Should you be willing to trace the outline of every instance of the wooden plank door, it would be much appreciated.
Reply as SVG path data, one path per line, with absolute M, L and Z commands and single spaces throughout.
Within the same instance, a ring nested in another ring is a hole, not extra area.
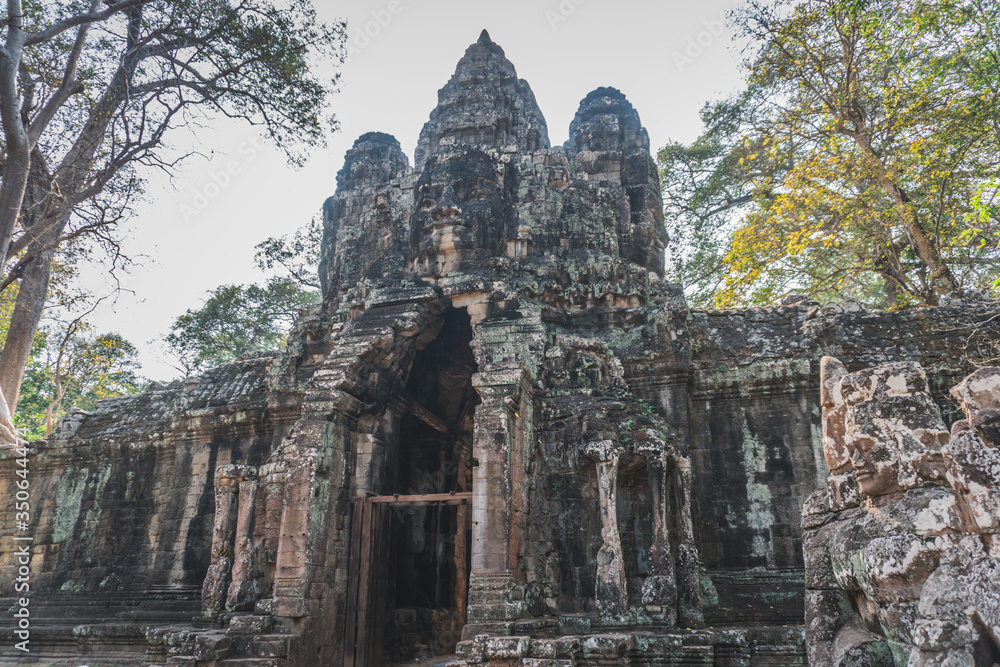
M 382 647 L 388 566 L 388 540 L 390 536 L 392 513 L 386 505 L 372 502 L 372 498 L 355 498 L 352 503 L 352 516 L 349 571 L 345 633 L 345 667 L 379 667 L 382 663 Z

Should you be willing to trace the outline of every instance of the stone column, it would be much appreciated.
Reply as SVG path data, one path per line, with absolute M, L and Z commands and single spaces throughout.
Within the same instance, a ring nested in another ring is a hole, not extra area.
M 677 582 L 669 534 L 670 505 L 669 501 L 668 456 L 663 447 L 651 447 L 642 452 L 646 457 L 652 507 L 653 527 L 653 538 L 649 553 L 649 573 L 642 587 L 642 600 L 644 604 L 661 606 L 673 609 L 677 600 Z
M 673 456 L 672 477 L 679 530 L 679 542 L 677 558 L 678 616 L 678 624 L 684 627 L 704 627 L 700 588 L 700 559 L 695 539 L 691 509 L 692 471 L 690 459 L 685 456 Z
M 223 609 L 232 565 L 232 552 L 234 524 L 238 481 L 227 475 L 229 466 L 216 468 L 214 485 L 215 501 L 215 511 L 210 565 L 203 584 L 202 597 L 202 611 L 204 616 L 209 617 L 216 615 Z
M 253 538 L 254 528 L 256 497 L 258 485 L 255 473 L 252 478 L 241 481 L 239 485 L 239 504 L 237 519 L 232 576 L 225 608 L 231 611 L 252 610 L 259 593 L 258 566 Z
M 313 533 L 311 518 L 314 512 L 314 502 L 313 494 L 316 487 L 317 452 L 312 448 L 304 446 L 295 446 L 282 451 L 287 468 L 283 490 L 283 503 L 277 547 L 273 592 L 273 608 L 275 615 L 293 618 L 299 618 L 309 615 L 310 557 L 315 558 L 313 546 L 318 537 Z M 314 422 L 304 429 L 301 423 L 295 428 L 300 429 L 299 437 L 304 437 L 302 432 L 306 432 L 317 441 L 321 441 L 321 425 Z
M 522 370 L 520 364 L 497 364 L 488 372 L 475 374 L 472 381 L 482 400 L 476 411 L 473 445 L 473 456 L 477 463 L 473 471 L 472 528 L 471 570 L 467 624 L 463 630 L 463 639 L 470 639 L 479 634 L 510 634 L 512 621 L 520 615 L 524 606 L 510 566 L 513 534 L 518 520 L 515 516 L 512 489 L 512 452 L 518 420 L 514 400 L 520 393 Z
M 627 592 L 625 578 L 625 571 L 617 519 L 617 492 L 616 487 L 620 452 L 612 441 L 605 440 L 587 445 L 586 453 L 596 462 L 602 526 L 601 534 L 603 543 L 597 555 L 596 602 L 602 616 L 620 617 L 627 609 Z
M 286 474 L 283 462 L 265 464 L 260 470 L 259 482 L 263 490 L 263 520 L 255 521 L 256 527 L 255 533 L 259 535 L 264 572 L 264 589 L 269 597 L 273 597 L 274 570 L 277 559 L 277 554 L 283 505 L 283 493 Z

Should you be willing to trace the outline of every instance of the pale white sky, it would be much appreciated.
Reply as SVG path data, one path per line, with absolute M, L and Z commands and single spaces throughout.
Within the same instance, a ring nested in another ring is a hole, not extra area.
M 122 283 L 135 293 L 101 309 L 92 319 L 98 331 L 117 331 L 140 347 L 143 372 L 152 379 L 167 380 L 179 376 L 159 341 L 175 317 L 201 304 L 206 292 L 222 284 L 255 282 L 263 278 L 253 265 L 254 246 L 265 238 L 291 232 L 317 215 L 324 200 L 335 191 L 335 177 L 346 151 L 361 133 L 378 130 L 395 135 L 412 161 L 417 136 L 460 57 L 485 27 L 530 85 L 546 118 L 552 145 L 563 144 L 580 101 L 597 86 L 616 86 L 632 101 L 649 133 L 654 151 L 669 140 L 691 141 L 700 131 L 698 112 L 706 101 L 726 96 L 740 86 L 739 54 L 721 20 L 725 11 L 738 6 L 739 0 L 489 0 L 314 0 L 323 19 L 347 18 L 353 53 L 343 68 L 340 91 L 331 102 L 342 127 L 301 169 L 290 168 L 279 151 L 252 147 L 258 136 L 251 127 L 215 121 L 197 129 L 179 129 L 171 139 L 177 150 L 197 148 L 208 158 L 190 157 L 172 183 L 157 175 L 150 176 L 147 202 L 139 206 L 125 248 L 144 260 Z M 106 274 L 97 269 L 87 272 L 86 283 L 95 293 L 106 289 Z M 236 176 L 218 176 L 235 160 Z M 366 26 L 374 38 L 360 37 Z

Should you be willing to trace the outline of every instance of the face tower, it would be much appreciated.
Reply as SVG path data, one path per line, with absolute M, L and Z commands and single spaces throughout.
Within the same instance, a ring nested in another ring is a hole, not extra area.
M 550 148 L 546 124 L 528 84 L 519 78 L 501 48 L 484 33 L 462 58 L 452 79 L 439 91 L 439 102 L 419 136 L 414 170 L 394 138 L 380 133 L 365 134 L 348 153 L 338 179 L 338 192 L 325 206 L 325 240 L 321 271 L 327 302 L 335 306 L 352 300 L 361 285 L 414 280 L 437 290 L 444 297 L 486 303 L 495 283 L 561 312 L 643 306 L 662 276 L 666 241 L 656 166 L 650 154 L 648 136 L 631 104 L 614 88 L 595 89 L 581 104 L 564 147 Z
M 372 422 L 380 451 L 373 451 L 369 479 L 357 479 L 355 495 L 386 496 L 418 489 L 469 494 L 470 508 L 425 510 L 405 520 L 406 544 L 395 544 L 386 590 L 372 591 L 385 605 L 372 619 L 358 618 L 356 627 L 401 635 L 431 597 L 440 611 L 424 624 L 424 640 L 445 647 L 481 636 L 510 636 L 516 624 L 547 627 L 562 615 L 599 628 L 701 626 L 698 553 L 694 545 L 690 500 L 690 461 L 654 390 L 639 394 L 630 387 L 629 355 L 642 354 L 671 359 L 684 354 L 684 342 L 670 324 L 683 298 L 662 280 L 666 240 L 657 172 L 638 113 L 617 89 L 599 88 L 582 100 L 565 147 L 551 147 L 546 123 L 530 88 L 485 31 L 463 56 L 420 135 L 413 168 L 393 137 L 377 133 L 364 134 L 348 152 L 335 195 L 325 204 L 322 276 L 326 317 L 355 332 L 371 319 L 392 331 L 385 342 L 394 361 L 373 372 L 379 377 L 366 401 L 378 406 Z M 449 529 L 426 536 L 427 512 L 445 514 Z M 437 597 L 408 585 L 413 578 L 433 581 Z M 443 461 L 454 474 L 425 485 Z M 621 503 L 635 508 L 622 526 L 616 508 Z

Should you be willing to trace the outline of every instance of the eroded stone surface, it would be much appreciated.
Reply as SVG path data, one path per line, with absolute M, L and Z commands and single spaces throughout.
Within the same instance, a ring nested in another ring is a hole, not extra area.
M 49 627 L 41 657 L 110 656 L 120 663 L 337 665 L 361 649 L 359 608 L 366 604 L 368 629 L 383 638 L 370 665 L 457 650 L 466 665 L 682 664 L 686 665 L 805 664 L 801 614 L 845 655 L 880 638 L 856 641 L 823 622 L 830 611 L 849 613 L 837 590 L 872 596 L 872 617 L 922 619 L 913 572 L 965 544 L 961 527 L 983 502 L 979 472 L 989 457 L 990 407 L 976 402 L 970 441 L 952 437 L 923 414 L 948 405 L 945 391 L 973 369 L 964 349 L 971 333 L 996 339 L 999 317 L 990 303 L 888 313 L 795 300 L 770 308 L 690 311 L 679 288 L 663 282 L 664 235 L 657 172 L 638 113 L 618 90 L 601 87 L 582 100 L 565 146 L 553 147 L 532 92 L 485 33 L 464 55 L 423 131 L 413 166 L 388 134 L 366 133 L 349 151 L 323 212 L 322 305 L 301 314 L 285 349 L 132 397 L 102 403 L 94 414 L 72 413 L 52 441 L 32 445 L 37 504 L 31 512 L 34 611 Z M 905 471 L 890 480 L 907 497 L 875 518 L 864 513 L 848 441 L 876 443 L 899 422 L 906 434 Z M 392 538 L 364 543 L 364 497 L 469 494 L 469 506 L 385 506 Z M 833 559 L 825 545 L 834 539 L 857 546 L 862 560 Z M 827 486 L 827 464 L 836 471 L 834 507 L 826 495 L 808 499 L 802 534 L 802 506 L 814 489 Z M 970 555 L 960 570 L 986 582 L 993 566 Z M 873 580 L 859 576 L 888 553 L 900 561 Z M 15 455 L 4 450 L 0 490 L 9 494 Z M 362 583 L 358 562 L 377 551 L 383 555 Z M 8 583 L 17 569 L 13 554 L 3 551 L 0 566 Z M 853 371 L 887 362 L 902 370 L 889 375 Z M 856 533 L 833 536 L 839 521 L 856 521 Z M 11 535 L 16 517 L 8 506 L 1 526 Z M 947 477 L 964 496 L 941 496 Z M 982 619 L 997 609 L 984 592 Z M 849 395 L 838 388 L 843 377 L 855 378 Z M 823 404 L 815 400 L 822 365 Z M 910 361 L 929 369 L 922 381 Z M 927 617 L 927 637 L 940 619 Z
M 806 568 L 806 634 L 811 664 L 817 667 L 859 665 L 992 665 L 1000 656 L 996 610 L 1000 595 L 1000 584 L 986 578 L 1000 567 L 996 552 L 998 475 L 994 460 L 995 448 L 977 435 L 966 420 L 957 422 L 949 435 L 928 391 L 927 376 L 917 363 L 891 363 L 846 375 L 838 361 L 824 359 L 821 395 L 827 420 L 843 420 L 826 428 L 824 444 L 827 460 L 852 460 L 854 476 L 832 474 L 829 489 L 815 494 L 806 504 L 803 515 Z M 1000 395 L 995 369 L 982 369 L 960 382 L 952 392 L 972 421 Z M 856 482 L 858 503 L 840 503 L 834 492 Z M 846 411 L 837 411 L 837 397 L 842 395 Z

